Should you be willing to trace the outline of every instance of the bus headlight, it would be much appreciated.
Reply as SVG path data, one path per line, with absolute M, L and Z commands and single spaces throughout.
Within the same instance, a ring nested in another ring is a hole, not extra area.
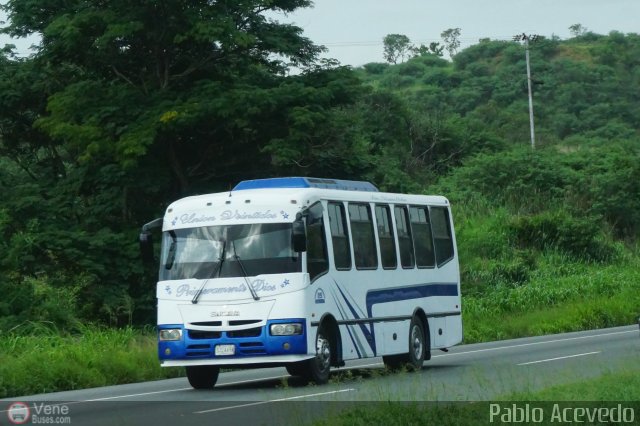
M 180 329 L 161 329 L 163 330 L 159 330 L 159 340 L 162 341 L 176 341 L 181 339 L 182 335 L 182 330 Z
M 285 324 L 270 324 L 270 334 L 272 335 L 279 336 L 298 335 L 302 334 L 302 324 L 298 323 L 289 323 Z

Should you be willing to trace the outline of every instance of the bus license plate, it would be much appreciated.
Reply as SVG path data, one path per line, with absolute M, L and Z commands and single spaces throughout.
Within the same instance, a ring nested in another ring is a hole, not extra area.
M 215 348 L 215 356 L 225 356 L 234 355 L 235 353 L 235 345 L 216 345 Z

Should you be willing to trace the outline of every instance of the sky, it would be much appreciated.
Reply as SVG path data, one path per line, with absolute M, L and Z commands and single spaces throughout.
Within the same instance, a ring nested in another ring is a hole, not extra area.
M 328 56 L 337 59 L 345 65 L 359 66 L 369 62 L 383 62 L 383 39 L 385 35 L 394 33 L 403 34 L 410 38 L 413 44 L 440 42 L 442 31 L 451 28 L 461 28 L 461 48 L 477 43 L 480 38 L 511 40 L 515 34 L 537 34 L 550 37 L 554 34 L 564 39 L 570 37 L 569 27 L 578 22 L 594 33 L 607 34 L 614 29 L 624 33 L 640 33 L 640 0 L 376 0 L 315 0 L 315 6 L 311 9 L 300 10 L 287 18 L 304 29 L 305 35 L 318 44 L 325 45 L 329 50 Z
M 330 50 L 323 56 L 337 59 L 344 65 L 360 66 L 370 62 L 383 62 L 383 37 L 393 33 L 407 35 L 415 45 L 441 41 L 440 32 L 450 28 L 461 28 L 461 48 L 477 43 L 482 38 L 509 40 L 516 34 L 537 34 L 548 37 L 556 35 L 563 39 L 570 37 L 569 26 L 579 23 L 594 33 L 607 34 L 614 29 L 624 33 L 640 33 L 640 0 L 315 0 L 315 7 L 300 10 L 293 14 L 275 16 L 278 21 L 294 23 L 304 29 L 304 35 L 317 43 L 325 46 Z M 11 40 L 0 34 L 0 46 L 10 42 L 16 44 L 18 53 L 28 54 L 30 45 L 38 41 L 37 37 L 24 40 Z M 0 15 L 0 22 L 7 17 Z

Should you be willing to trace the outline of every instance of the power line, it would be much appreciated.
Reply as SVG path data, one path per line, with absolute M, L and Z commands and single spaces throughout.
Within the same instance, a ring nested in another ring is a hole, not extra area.
M 381 38 L 380 40 L 347 41 L 317 42 L 315 43 L 328 47 L 348 47 L 371 46 L 383 46 L 384 44 Z M 494 41 L 507 41 L 511 40 L 511 36 L 508 37 L 465 37 L 459 38 L 460 41 L 466 44 L 476 43 L 484 39 L 488 39 Z M 425 39 L 410 40 L 415 44 L 419 44 L 435 42 L 441 42 L 443 38 L 429 38 Z

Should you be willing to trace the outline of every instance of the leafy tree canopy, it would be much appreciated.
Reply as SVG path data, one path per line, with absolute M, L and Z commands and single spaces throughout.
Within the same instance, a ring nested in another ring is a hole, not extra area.
M 299 174 L 327 169 L 320 156 L 326 156 L 340 173 L 358 173 L 370 166 L 360 158 L 354 160 L 348 153 L 368 147 L 348 129 L 348 118 L 340 119 L 343 109 L 354 103 L 362 88 L 353 72 L 330 61 L 317 60 L 322 49 L 303 36 L 301 28 L 266 17 L 266 12 L 286 13 L 311 4 L 306 0 L 194 1 L 53 1 L 11 0 L 5 7 L 11 21 L 4 31 L 17 37 L 37 32 L 43 37 L 34 56 L 17 60 L 7 50 L 0 57 L 0 153 L 4 166 L 2 171 L 5 231 L 12 255 L 3 259 L 5 285 L 12 288 L 25 277 L 41 277 L 46 286 L 74 286 L 77 278 L 78 300 L 90 312 L 117 322 L 125 309 L 135 309 L 122 295 L 148 301 L 149 289 L 142 286 L 142 271 L 136 255 L 136 227 L 161 213 L 168 202 L 181 196 L 224 189 L 241 178 L 263 176 L 272 173 Z M 154 304 L 149 302 L 135 310 L 149 316 Z M 297 67 L 298 75 L 286 77 L 291 66 Z
M 448 52 L 450 57 L 453 57 L 457 52 L 460 46 L 460 42 L 461 28 L 451 28 L 442 32 L 441 36 L 443 40 L 444 46 Z
M 384 59 L 390 63 L 397 64 L 398 61 L 403 62 L 409 54 L 412 49 L 412 46 L 410 40 L 406 35 L 400 34 L 388 34 L 383 38 L 384 52 Z

